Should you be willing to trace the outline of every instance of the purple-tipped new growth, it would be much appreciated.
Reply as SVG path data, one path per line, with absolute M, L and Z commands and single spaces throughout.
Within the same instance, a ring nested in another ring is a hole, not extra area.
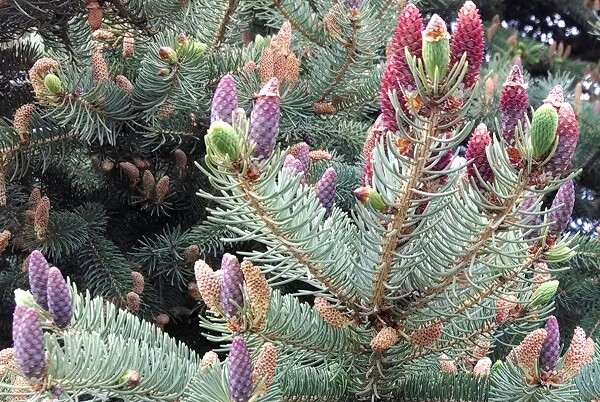
M 560 187 L 553 202 L 552 201 L 551 209 L 556 209 L 549 213 L 548 220 L 554 222 L 549 229 L 550 233 L 554 235 L 558 235 L 566 228 L 571 216 L 573 210 L 575 197 L 573 180 L 569 180 Z
M 48 275 L 47 290 L 49 312 L 54 322 L 58 327 L 63 328 L 69 324 L 72 316 L 72 305 L 71 296 L 67 284 L 62 275 L 59 269 L 55 267 L 51 267 Z
M 335 198 L 337 179 L 337 174 L 334 168 L 327 168 L 323 174 L 321 178 L 316 185 L 316 194 L 321 204 L 326 210 L 326 217 L 329 217 L 331 214 Z
M 221 303 L 225 314 L 227 318 L 233 318 L 237 316 L 239 307 L 242 307 L 243 301 L 242 287 L 244 276 L 240 268 L 240 264 L 237 258 L 233 255 L 227 253 L 223 255 L 221 267 L 223 273 L 220 294 Z
M 520 120 L 521 125 L 525 125 L 527 112 L 529 105 L 527 90 L 528 87 L 518 65 L 514 65 L 511 70 L 503 86 L 500 96 L 500 101 L 499 105 L 501 116 L 501 127 L 502 135 L 508 145 L 514 145 L 515 141 L 514 137 L 516 128 Z
M 233 340 L 227 363 L 228 373 L 228 385 L 232 402 L 248 402 L 253 390 L 252 381 L 252 370 L 253 372 L 252 362 L 244 340 L 237 335 Z
M 542 370 L 546 372 L 551 372 L 555 370 L 560 351 L 560 335 L 558 322 L 555 316 L 550 316 L 547 321 L 545 328 L 547 335 L 540 352 L 539 365 Z
M 34 299 L 40 306 L 48 311 L 47 292 L 48 274 L 50 267 L 47 261 L 40 251 L 34 250 L 29 257 L 29 266 L 28 271 L 30 288 Z
M 250 132 L 248 138 L 256 143 L 252 156 L 261 159 L 267 159 L 271 154 L 275 146 L 278 130 L 280 115 L 280 105 L 279 82 L 274 76 L 263 86 L 259 92 L 251 114 L 251 123 Z
M 465 156 L 469 160 L 474 161 L 466 167 L 468 176 L 477 178 L 477 172 L 486 183 L 493 179 L 493 172 L 491 168 L 487 157 L 486 150 L 487 146 L 491 143 L 491 138 L 489 133 L 485 124 L 481 123 L 474 131 L 472 137 L 469 139 Z
M 231 74 L 224 75 L 219 82 L 215 91 L 211 105 L 211 123 L 217 120 L 221 120 L 227 122 L 228 124 L 232 124 L 232 114 L 236 109 L 238 104 L 235 79 Z
M 22 305 L 18 305 L 15 309 L 13 316 L 13 341 L 15 352 L 15 358 L 24 376 L 28 378 L 40 378 L 44 368 L 45 362 L 45 354 L 43 338 L 43 332 L 35 309 Z

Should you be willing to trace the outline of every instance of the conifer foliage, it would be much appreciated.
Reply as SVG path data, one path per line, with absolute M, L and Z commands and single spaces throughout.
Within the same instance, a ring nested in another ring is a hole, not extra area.
M 548 265 L 569 263 L 582 240 L 565 233 L 576 195 L 571 168 L 579 135 L 578 114 L 565 99 L 563 86 L 553 86 L 540 100 L 528 96 L 529 82 L 518 62 L 502 73 L 507 79 L 498 87 L 499 108 L 498 127 L 480 112 L 484 51 L 484 28 L 476 5 L 470 0 L 460 7 L 454 24 L 409 3 L 395 17 L 389 1 L 338 1 L 327 8 L 293 0 L 208 2 L 89 0 L 48 13 L 46 41 L 69 38 L 62 51 L 87 55 L 81 63 L 65 63 L 64 54 L 38 58 L 27 73 L 36 99 L 27 99 L 0 128 L 0 207 L 3 211 L 0 252 L 11 249 L 10 266 L 21 264 L 29 285 L 15 291 L 11 348 L 0 351 L 0 397 L 12 400 L 113 400 L 190 402 L 440 400 L 465 401 L 587 401 L 599 398 L 600 350 L 590 333 L 577 326 L 568 345 L 563 343 L 552 300 L 559 285 Z M 182 298 L 169 296 L 184 289 L 203 307 L 197 311 L 204 337 L 215 346 L 202 357 L 163 331 L 171 319 L 164 311 Z M 257 36 L 243 47 L 232 46 L 233 32 L 246 31 L 245 17 L 256 11 L 279 31 L 272 38 Z M 376 33 L 390 27 L 385 64 L 376 67 L 373 58 L 386 39 Z M 69 177 L 53 176 L 52 161 L 71 161 Z M 84 201 L 60 200 L 51 184 L 65 187 L 61 193 L 85 193 Z M 209 253 L 225 238 L 233 245 L 217 259 Z M 151 233 L 131 234 L 141 219 Z M 373 125 L 364 124 L 365 114 L 380 111 Z M 456 157 L 460 144 L 467 144 L 465 162 Z M 42 186 L 27 182 L 31 174 L 41 178 Z M 55 4 L 31 3 L 38 11 Z M 340 162 L 356 162 L 361 154 L 360 169 Z M 557 190 L 547 209 L 542 201 Z M 94 178 L 82 168 L 91 162 Z M 139 32 L 153 39 L 139 41 Z

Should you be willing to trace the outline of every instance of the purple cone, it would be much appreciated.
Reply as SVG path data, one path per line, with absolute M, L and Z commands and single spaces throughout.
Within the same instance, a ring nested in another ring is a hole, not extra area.
M 253 152 L 253 156 L 260 159 L 267 159 L 271 154 L 275 146 L 279 127 L 280 110 L 279 82 L 276 77 L 272 78 L 262 87 L 254 104 L 251 116 L 251 123 L 250 132 L 248 138 L 257 144 Z
M 579 125 L 576 114 L 569 103 L 563 103 L 558 110 L 558 125 L 557 129 L 558 143 L 557 147 L 546 168 L 555 175 L 559 174 L 570 168 L 571 163 L 579 138 Z
M 231 349 L 229 353 L 227 366 L 228 372 L 228 384 L 232 402 L 248 402 L 253 390 L 252 379 L 252 374 L 253 370 L 252 363 L 248 350 L 244 341 L 241 337 L 237 336 L 233 339 Z
M 514 137 L 516 128 L 519 122 L 523 125 L 527 122 L 526 117 L 529 104 L 527 89 L 527 85 L 521 72 L 521 70 L 516 63 L 512 68 L 506 80 L 503 85 L 500 96 L 499 106 L 501 117 L 501 126 L 502 136 L 509 145 L 514 145 L 515 141 Z
M 47 288 L 48 274 L 50 267 L 47 261 L 40 251 L 34 250 L 29 257 L 29 266 L 28 271 L 30 288 L 34 299 L 38 304 L 41 307 L 48 310 L 47 293 Z
M 539 361 L 539 365 L 541 369 L 547 372 L 551 372 L 555 370 L 560 351 L 560 335 L 558 322 L 555 316 L 550 316 L 547 321 L 545 327 L 547 332 L 547 336 L 541 347 Z
M 221 268 L 223 273 L 221 286 L 220 297 L 222 306 L 225 313 L 226 317 L 231 318 L 238 316 L 238 306 L 242 307 L 243 301 L 242 286 L 244 277 L 240 267 L 240 263 L 236 257 L 228 253 L 225 253 L 222 258 Z
M 335 198 L 337 178 L 337 174 L 334 168 L 327 168 L 323 174 L 321 178 L 316 185 L 316 194 L 321 204 L 326 210 L 326 217 L 329 217 L 331 214 Z
M 287 173 L 289 177 L 295 177 L 301 174 L 303 177 L 300 182 L 305 182 L 304 177 L 304 170 L 301 161 L 300 161 L 292 155 L 288 154 L 285 159 L 283 165 L 282 169 Z
M 573 210 L 575 197 L 573 180 L 569 180 L 562 185 L 559 189 L 554 200 L 553 200 L 551 208 L 553 209 L 557 207 L 557 209 L 549 213 L 548 220 L 554 222 L 550 227 L 549 230 L 551 234 L 558 235 L 566 228 L 571 216 Z
M 363 0 L 345 0 L 345 3 L 346 7 L 353 9 L 360 9 L 360 8 L 362 4 Z
M 232 114 L 236 109 L 238 105 L 235 78 L 230 74 L 223 76 L 219 82 L 215 91 L 211 105 L 211 123 L 217 120 L 221 120 L 227 122 L 228 124 L 232 124 Z
M 69 324 L 72 316 L 72 305 L 71 296 L 67 284 L 58 268 L 52 267 L 49 272 L 47 287 L 49 312 L 54 322 L 58 327 L 63 328 Z
M 24 376 L 28 378 L 40 378 L 44 368 L 45 362 L 45 353 L 42 328 L 38 318 L 38 315 L 35 309 L 22 305 L 18 305 L 15 309 L 13 316 L 13 341 L 16 360 Z
M 290 154 L 292 155 L 302 163 L 303 172 L 307 172 L 309 167 L 310 157 L 309 155 L 310 151 L 310 146 L 304 142 L 300 142 L 302 143 L 297 143 L 292 146 L 290 150 Z

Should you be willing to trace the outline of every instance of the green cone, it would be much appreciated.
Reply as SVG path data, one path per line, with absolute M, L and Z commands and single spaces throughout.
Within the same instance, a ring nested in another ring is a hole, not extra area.
M 235 160 L 240 156 L 239 138 L 232 126 L 225 122 L 219 120 L 212 123 L 205 138 L 205 140 L 207 151 L 207 157 L 212 158 L 214 157 L 221 158 L 228 156 L 230 160 Z
M 44 82 L 46 89 L 50 92 L 54 94 L 60 94 L 62 91 L 62 83 L 59 77 L 54 74 L 50 73 L 49 75 L 48 73 L 44 79 Z
M 531 145 L 532 155 L 537 158 L 544 156 L 552 147 L 555 141 L 558 124 L 558 114 L 555 108 L 549 104 L 544 104 L 535 111 L 532 119 L 530 131 L 531 137 Z
M 386 205 L 381 195 L 377 192 L 373 190 L 369 193 L 368 197 L 368 201 L 369 203 L 375 210 L 382 211 L 385 209 Z
M 450 39 L 445 22 L 435 13 L 431 18 L 423 34 L 423 40 L 422 55 L 423 61 L 427 75 L 432 79 L 434 78 L 436 69 L 438 70 L 438 79 L 441 80 L 445 77 L 450 60 Z
M 533 308 L 546 305 L 552 298 L 555 294 L 559 284 L 559 280 L 551 280 L 553 281 L 544 282 L 536 289 L 531 298 L 528 305 L 528 308 Z

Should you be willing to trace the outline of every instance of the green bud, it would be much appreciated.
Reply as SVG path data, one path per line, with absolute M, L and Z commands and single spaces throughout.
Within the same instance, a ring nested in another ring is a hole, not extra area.
M 198 58 L 202 56 L 207 48 L 207 45 L 201 42 L 194 40 L 190 40 L 180 45 L 177 49 L 177 54 L 179 57 Z
M 369 203 L 375 210 L 382 211 L 384 210 L 386 206 L 387 206 L 382 197 L 379 193 L 373 190 L 369 193 L 368 197 L 368 201 Z
M 255 46 L 259 47 L 263 47 L 266 43 L 266 40 L 262 35 L 258 34 L 255 37 L 254 42 Z
M 212 123 L 205 138 L 205 140 L 207 151 L 207 156 L 225 158 L 223 157 L 228 156 L 230 160 L 235 160 L 240 156 L 239 137 L 234 128 L 224 121 L 218 120 Z
M 15 299 L 15 303 L 18 305 L 24 305 L 30 307 L 35 308 L 37 304 L 34 299 L 33 296 L 30 291 L 26 291 L 21 289 L 15 289 L 14 291 Z
M 438 79 L 442 80 L 446 75 L 450 59 L 450 37 L 445 22 L 435 13 L 431 18 L 423 34 L 423 38 L 422 57 L 427 75 L 433 80 L 437 68 L 438 73 Z
M 62 83 L 59 77 L 54 74 L 50 73 L 45 76 L 44 81 L 45 86 L 48 91 L 54 94 L 60 94 L 62 91 Z
M 555 294 L 557 290 L 559 284 L 559 280 L 552 280 L 540 284 L 533 294 L 528 304 L 528 308 L 533 308 L 546 305 L 552 298 Z
M 129 369 L 119 378 L 119 383 L 124 385 L 127 387 L 134 387 L 138 385 L 141 379 L 141 377 L 139 371 Z
M 556 245 L 546 252 L 546 256 L 547 262 L 554 263 L 567 261 L 575 255 L 576 255 L 576 252 L 568 246 L 564 244 L 560 245 Z
M 490 375 L 494 374 L 494 372 L 495 372 L 501 368 L 503 364 L 502 360 L 497 360 L 492 366 L 490 370 Z
M 535 111 L 532 119 L 530 131 L 531 139 L 531 147 L 532 155 L 538 158 L 544 156 L 552 147 L 555 141 L 558 124 L 558 114 L 554 106 L 548 104 L 544 104 Z

